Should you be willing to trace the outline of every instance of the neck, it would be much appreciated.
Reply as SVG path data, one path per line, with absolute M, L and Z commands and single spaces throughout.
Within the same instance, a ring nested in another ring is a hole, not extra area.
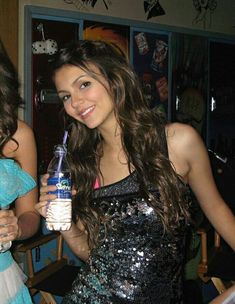
M 112 128 L 108 128 L 104 130 L 100 130 L 101 136 L 102 134 L 103 141 L 102 143 L 103 149 L 114 150 L 112 151 L 118 150 L 119 152 L 121 148 L 122 150 L 121 135 L 120 136 L 121 132 L 119 125 L 116 123 Z

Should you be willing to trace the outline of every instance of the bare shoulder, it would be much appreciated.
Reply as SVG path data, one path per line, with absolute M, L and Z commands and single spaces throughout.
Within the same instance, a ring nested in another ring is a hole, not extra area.
M 196 130 L 191 126 L 186 124 L 175 122 L 176 123 L 171 123 L 166 126 L 166 134 L 168 145 L 175 148 L 180 147 L 178 148 L 183 147 L 194 144 L 201 141 L 202 140 L 200 136 Z
M 30 138 L 34 137 L 33 131 L 31 127 L 25 122 L 21 120 L 18 120 L 18 127 L 16 132 L 13 137 L 18 141 L 19 140 L 28 140 Z
M 202 154 L 204 154 L 205 148 L 204 144 L 200 136 L 196 130 L 192 127 L 186 124 L 178 123 L 171 123 L 166 126 L 166 134 L 168 150 L 169 157 L 172 163 L 175 170 L 179 174 L 184 178 L 187 183 L 188 179 L 188 175 L 192 166 L 192 162 L 196 159 L 202 157 Z
M 18 143 L 19 145 L 19 152 L 23 152 L 23 153 L 28 151 L 29 153 L 31 152 L 35 152 L 35 140 L 34 133 L 32 129 L 27 123 L 20 120 L 18 122 L 18 127 L 16 132 L 13 137 Z
M 25 154 L 25 156 L 30 157 L 30 153 L 36 153 L 36 147 L 34 134 L 32 128 L 26 123 L 20 120 L 18 120 L 18 124 L 17 129 L 13 137 L 14 140 L 10 140 L 5 146 L 4 149 L 4 153 L 7 157 L 11 157 L 15 158 L 19 161 Z

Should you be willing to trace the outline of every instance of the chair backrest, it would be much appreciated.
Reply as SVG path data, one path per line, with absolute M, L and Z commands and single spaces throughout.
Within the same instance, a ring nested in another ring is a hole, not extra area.
M 218 233 L 209 224 L 197 230 L 201 237 L 201 260 L 198 266 L 198 276 L 205 282 L 212 281 L 219 293 L 224 292 L 230 285 L 234 284 L 235 280 L 235 254 L 232 250 L 224 241 Z M 208 236 L 211 231 L 213 234 L 213 239 L 210 246 L 208 246 L 209 240 Z
M 208 262 L 209 256 L 208 258 L 209 253 L 208 251 L 212 252 L 212 248 L 217 248 L 220 243 L 220 236 L 215 231 L 214 241 L 210 248 L 208 248 L 208 234 L 212 227 L 211 227 L 209 223 L 204 224 L 203 222 L 204 226 L 202 225 L 197 231 L 200 236 L 201 240 L 201 260 L 198 266 L 198 274 L 205 282 L 209 280 L 209 278 L 205 277 L 204 279 L 204 275 L 207 273 L 208 267 Z
M 26 284 L 29 288 L 33 288 L 34 286 L 42 281 L 49 276 L 56 272 L 69 262 L 67 259 L 63 257 L 63 239 L 60 233 L 54 232 L 49 233 L 51 234 L 44 235 L 40 235 L 40 236 L 23 242 L 17 245 L 14 249 L 13 254 L 17 262 L 20 262 L 20 254 L 24 253 L 25 257 L 25 261 L 27 272 L 28 279 Z M 33 256 L 33 250 L 41 249 L 40 247 L 54 240 L 56 240 L 56 254 L 55 259 L 47 259 L 47 265 L 38 270 L 35 269 L 34 261 Z

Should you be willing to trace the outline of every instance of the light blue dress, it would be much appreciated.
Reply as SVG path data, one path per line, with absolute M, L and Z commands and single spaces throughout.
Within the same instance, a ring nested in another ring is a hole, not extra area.
M 0 253 L 0 304 L 31 304 L 32 302 L 29 292 L 27 288 L 24 284 L 27 278 L 23 272 L 13 258 L 9 250 L 3 253 Z M 32 190 L 36 185 L 35 181 L 29 174 L 22 170 L 19 166 L 14 160 L 10 159 L 0 159 L 0 207 L 6 206 L 12 203 L 15 199 L 24 195 L 28 192 Z

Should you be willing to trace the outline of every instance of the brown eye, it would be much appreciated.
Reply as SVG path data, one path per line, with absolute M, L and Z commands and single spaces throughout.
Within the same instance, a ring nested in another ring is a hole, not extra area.
M 62 96 L 59 96 L 60 100 L 64 103 L 70 98 L 70 95 L 66 95 Z
M 81 87 L 82 89 L 90 86 L 91 82 L 89 81 L 85 81 L 87 82 L 83 82 L 81 85 Z

